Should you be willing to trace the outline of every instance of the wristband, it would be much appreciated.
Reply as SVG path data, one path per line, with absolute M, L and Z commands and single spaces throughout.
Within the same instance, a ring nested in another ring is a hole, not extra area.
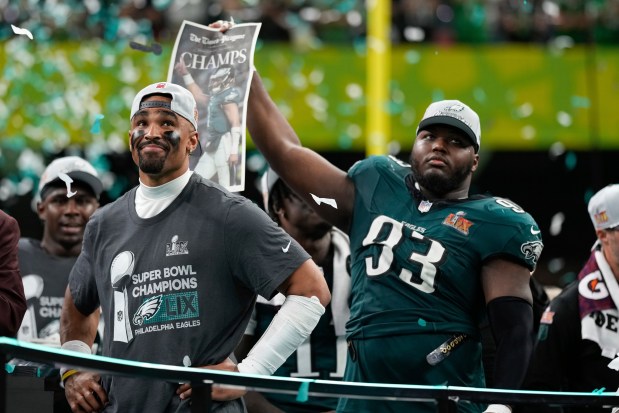
M 92 354 L 92 352 L 90 346 L 84 342 L 80 340 L 71 340 L 62 344 L 61 348 L 64 350 L 73 351 L 88 354 Z
M 505 405 L 499 404 L 490 404 L 484 412 L 485 413 L 511 413 L 511 408 Z
M 88 354 L 92 354 L 91 348 L 84 342 L 80 340 L 71 340 L 62 344 L 61 349 L 65 350 L 78 352 Z M 64 389 L 64 381 L 69 377 L 74 374 L 78 372 L 77 370 L 64 367 L 60 369 L 61 382 L 60 380 L 60 386 Z
M 183 75 L 183 80 L 184 82 L 187 86 L 195 82 L 191 74 L 187 73 L 188 74 Z
M 69 369 L 71 370 L 68 370 L 61 375 L 61 382 L 64 383 L 66 379 L 75 374 L 78 373 L 78 370 L 74 369 Z
M 60 383 L 60 387 L 64 389 L 65 387 L 65 381 L 71 376 L 79 372 L 78 370 L 74 369 L 67 369 L 66 367 L 62 367 L 60 370 L 60 379 L 61 377 Z

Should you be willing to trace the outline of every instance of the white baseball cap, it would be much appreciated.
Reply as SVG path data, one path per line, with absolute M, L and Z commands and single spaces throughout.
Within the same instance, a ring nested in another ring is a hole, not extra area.
M 607 229 L 619 226 L 619 184 L 611 184 L 598 191 L 590 200 L 588 206 L 588 211 L 595 229 Z
M 165 82 L 159 82 L 150 85 L 142 89 L 135 97 L 132 104 L 130 121 L 140 109 L 150 107 L 162 107 L 161 103 L 148 102 L 142 103 L 143 99 L 151 95 L 158 94 L 166 95 L 170 96 L 172 100 L 169 107 L 171 110 L 189 121 L 197 131 L 198 113 L 196 102 L 192 93 L 184 87 L 173 83 Z
M 103 187 L 102 183 L 95 168 L 89 162 L 82 158 L 77 156 L 68 156 L 53 160 L 47 167 L 41 176 L 38 187 L 37 200 L 40 201 L 44 190 L 50 185 L 61 181 L 60 174 L 63 173 L 76 181 L 82 182 L 86 184 L 91 188 L 94 195 L 98 199 L 102 191 Z
M 446 124 L 457 128 L 464 132 L 472 141 L 476 154 L 479 150 L 481 135 L 481 131 L 480 120 L 478 114 L 465 104 L 458 100 L 442 100 L 429 105 L 417 129 L 416 134 L 420 131 L 431 125 L 438 124 Z

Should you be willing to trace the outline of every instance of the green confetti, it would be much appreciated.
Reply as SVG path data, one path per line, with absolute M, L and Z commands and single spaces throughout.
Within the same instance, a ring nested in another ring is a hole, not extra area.
M 577 157 L 575 153 L 573 152 L 569 152 L 566 154 L 565 161 L 565 165 L 568 170 L 572 170 L 576 168 L 577 162 Z
M 105 116 L 102 114 L 97 114 L 95 117 L 95 119 L 90 131 L 90 132 L 94 134 L 102 132 L 101 131 L 101 124 L 100 126 L 101 121 Z

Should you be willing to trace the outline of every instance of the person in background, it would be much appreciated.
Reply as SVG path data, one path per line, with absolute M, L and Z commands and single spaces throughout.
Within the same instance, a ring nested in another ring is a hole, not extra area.
M 99 205 L 98 199 L 102 191 L 103 186 L 94 167 L 86 160 L 77 156 L 68 156 L 53 160 L 46 168 L 39 181 L 38 191 L 35 196 L 37 213 L 43 225 L 43 235 L 41 240 L 29 238 L 20 238 L 18 246 L 19 264 L 28 308 L 17 334 L 19 340 L 56 347 L 60 347 L 60 316 L 70 272 L 81 250 L 85 225 Z M 44 377 L 45 390 L 54 391 L 54 409 L 56 413 L 70 411 L 63 390 L 60 386 L 59 370 L 50 365 L 19 359 L 13 359 L 8 363 L 14 365 L 14 374 L 38 377 Z M 100 340 L 96 339 L 93 351 L 99 351 Z
M 20 324 L 26 311 L 26 303 L 18 262 L 17 246 L 20 235 L 20 231 L 17 221 L 11 216 L 0 210 L 0 336 L 14 337 L 18 330 Z
M 310 206 L 297 195 L 270 168 L 261 178 L 265 209 L 274 221 L 289 234 L 306 250 L 321 269 L 331 292 L 332 299 L 323 316 L 309 338 L 298 348 L 274 374 L 278 376 L 331 380 L 342 380 L 346 358 L 345 324 L 350 316 L 349 302 L 350 284 L 349 262 L 350 256 L 350 246 L 348 236 L 317 215 Z M 299 413 L 322 412 L 333 410 L 337 407 L 337 397 L 311 397 L 305 402 L 298 402 L 295 395 L 272 393 L 247 392 L 245 399 L 249 413 Z M 280 308 L 285 298 L 282 294 L 278 294 L 271 301 L 259 296 L 249 324 L 242 341 L 236 352 L 238 358 L 243 359 L 251 348 L 268 327 Z
M 328 287 L 319 269 L 307 253 L 252 202 L 189 170 L 189 157 L 199 144 L 197 103 L 189 90 L 173 83 L 158 82 L 145 87 L 136 94 L 131 107 L 129 141 L 132 158 L 139 170 L 140 185 L 94 213 L 86 227 L 82 250 L 71 272 L 61 316 L 61 340 L 63 349 L 89 353 L 97 329 L 90 320 L 99 308 L 106 322 L 103 337 L 103 356 L 168 365 L 202 367 L 253 374 L 271 375 L 309 335 L 319 320 L 330 300 Z M 140 412 L 189 412 L 192 390 L 190 384 L 105 375 L 74 369 L 61 369 L 67 399 L 73 411 Z M 248 323 L 258 294 L 270 298 L 278 291 L 287 297 L 266 333 L 238 365 L 230 358 L 241 339 Z M 243 413 L 242 390 L 214 388 L 212 410 L 223 413 Z
M 619 288 L 618 284 L 619 276 L 619 184 L 605 186 L 589 200 L 588 210 L 597 238 L 589 257 L 574 282 L 564 288 L 560 294 L 553 299 L 541 317 L 538 338 L 524 388 L 530 390 L 564 391 L 569 392 L 591 392 L 604 388 L 608 391 L 613 391 L 619 387 L 619 373 L 608 366 L 619 354 Z M 526 412 L 558 412 L 575 413 L 610 412 L 610 409 L 587 407 L 570 407 L 558 408 L 526 406 Z
M 103 188 L 102 183 L 95 168 L 86 160 L 77 156 L 68 156 L 53 160 L 47 167 L 41 177 L 35 198 L 37 202 L 36 209 L 43 226 L 43 235 L 41 240 L 29 238 L 21 238 L 18 247 L 20 267 L 24 289 L 28 304 L 28 309 L 18 332 L 18 339 L 52 346 L 60 347 L 60 336 L 59 331 L 61 310 L 70 272 L 81 250 L 85 226 L 88 221 L 99 205 L 98 200 Z

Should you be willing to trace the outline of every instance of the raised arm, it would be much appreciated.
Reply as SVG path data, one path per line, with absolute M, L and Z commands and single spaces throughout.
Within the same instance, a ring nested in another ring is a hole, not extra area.
M 175 70 L 178 75 L 182 76 L 185 87 L 193 94 L 194 98 L 198 104 L 202 107 L 206 107 L 208 104 L 209 97 L 201 90 L 200 86 L 196 83 L 191 75 L 187 69 L 183 61 L 177 62 L 175 66 Z
M 354 186 L 352 181 L 348 179 L 346 173 L 329 162 L 317 153 L 302 146 L 296 133 L 272 100 L 264 87 L 259 75 L 256 71 L 252 78 L 247 114 L 247 126 L 253 141 L 275 171 L 286 183 L 324 218 L 344 231 L 348 232 L 348 226 L 354 203 Z M 314 194 L 318 197 L 334 199 L 337 204 L 337 208 L 324 204 L 318 205 L 310 194 Z

